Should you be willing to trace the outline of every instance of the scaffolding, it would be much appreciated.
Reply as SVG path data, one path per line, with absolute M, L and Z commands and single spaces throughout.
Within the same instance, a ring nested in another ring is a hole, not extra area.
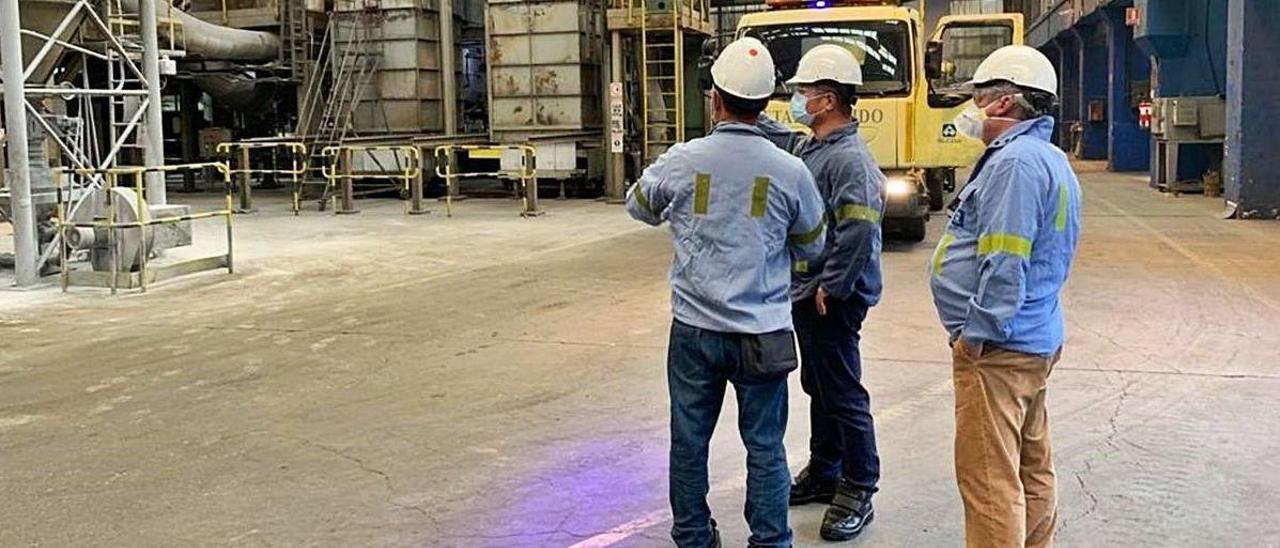
M 18 12 L 0 14 L 5 26 L 3 49 L 6 106 L 10 137 L 8 152 L 13 175 L 0 199 L 8 205 L 15 230 L 17 284 L 32 285 L 63 244 L 57 235 L 49 242 L 38 242 L 35 225 L 45 220 L 55 204 L 51 168 L 43 153 L 30 146 L 27 127 L 30 120 L 34 139 L 48 138 L 57 145 L 61 163 L 78 171 L 59 194 L 72 215 L 93 192 L 104 185 L 102 171 L 120 163 L 120 154 L 135 144 L 144 123 L 159 125 L 159 75 L 147 79 L 145 72 L 155 58 L 144 54 L 143 44 L 155 37 L 154 53 L 159 53 L 158 32 L 146 33 L 141 18 L 129 18 L 117 0 L 101 3 L 82 0 L 57 5 L 56 19 L 36 22 L 58 22 L 45 31 L 22 27 Z M 167 30 L 166 57 L 181 56 L 181 27 L 173 16 L 153 18 Z M 108 143 L 99 143 L 95 111 L 103 99 L 108 105 Z M 109 75 L 106 85 L 95 85 L 86 68 L 93 61 L 107 64 Z M 41 45 L 31 59 L 23 59 L 19 35 L 38 39 Z M 60 100 L 77 113 L 72 117 L 49 107 Z M 157 203 L 164 203 L 162 187 L 157 193 Z M 32 1 L 31 11 L 43 7 Z M 78 70 L 57 71 L 70 66 Z

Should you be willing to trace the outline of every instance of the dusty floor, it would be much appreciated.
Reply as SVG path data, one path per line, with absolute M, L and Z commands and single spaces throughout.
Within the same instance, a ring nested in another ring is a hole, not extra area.
M 665 499 L 666 403 L 663 363 L 667 326 L 667 233 L 628 221 L 620 208 L 593 202 L 544 202 L 549 216 L 520 220 L 514 202 L 473 200 L 460 204 L 456 216 L 403 217 L 395 201 L 367 201 L 360 216 L 285 215 L 283 197 L 262 194 L 258 216 L 238 219 L 239 270 L 236 275 L 208 274 L 113 299 L 97 291 L 0 291 L 0 544 L 56 546 L 664 546 L 669 520 Z M 1141 177 L 1087 172 L 1085 238 L 1066 297 L 1070 339 L 1049 396 L 1061 493 L 1061 546 L 1280 546 L 1280 405 L 1280 223 L 1219 221 L 1220 200 L 1164 197 L 1143 186 Z M 857 546 L 959 546 L 961 509 L 952 480 L 949 354 L 929 301 L 925 266 L 943 219 L 935 218 L 929 243 L 886 250 L 887 298 L 871 313 L 865 332 L 866 377 L 873 393 L 884 471 L 877 518 Z M 713 449 L 713 505 L 731 547 L 746 544 L 741 514 L 743 459 L 729 404 Z M 804 458 L 807 400 L 794 385 L 788 445 L 796 469 Z M 819 507 L 793 512 L 799 546 L 818 546 Z

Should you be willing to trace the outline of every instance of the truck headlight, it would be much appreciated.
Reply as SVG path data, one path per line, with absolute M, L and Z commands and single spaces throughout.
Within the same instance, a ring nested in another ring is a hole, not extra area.
M 903 197 L 913 194 L 915 190 L 915 186 L 911 180 L 905 177 L 889 177 L 886 183 L 886 194 L 893 197 Z

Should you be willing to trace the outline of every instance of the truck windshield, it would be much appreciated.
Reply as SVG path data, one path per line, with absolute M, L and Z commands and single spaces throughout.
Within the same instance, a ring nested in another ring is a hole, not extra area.
M 745 30 L 744 35 L 757 38 L 767 45 L 774 60 L 779 76 L 779 84 L 792 77 L 802 56 L 814 46 L 831 43 L 848 48 L 861 63 L 864 85 L 858 87 L 858 96 L 904 95 L 910 90 L 912 65 L 907 26 L 904 21 L 843 21 L 750 27 Z

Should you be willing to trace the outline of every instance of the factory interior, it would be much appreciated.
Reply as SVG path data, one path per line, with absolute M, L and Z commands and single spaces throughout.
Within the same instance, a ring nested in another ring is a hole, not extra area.
M 628 214 L 647 169 L 672 149 L 719 134 L 712 65 L 741 36 L 759 37 L 772 51 L 781 90 L 812 41 L 846 40 L 862 68 L 852 119 L 887 183 L 880 266 L 884 295 L 861 324 L 861 365 L 882 462 L 874 522 L 851 542 L 824 539 L 824 504 L 791 507 L 792 546 L 965 547 L 967 509 L 957 488 L 954 355 L 931 296 L 931 276 L 947 251 L 954 208 L 986 147 L 957 133 L 956 117 L 974 102 L 963 86 L 993 50 L 1028 45 L 1048 58 L 1058 78 L 1052 141 L 1080 182 L 1080 239 L 1060 301 L 1067 335 L 1047 388 L 1057 483 L 1057 546 L 1280 546 L 1280 284 L 1280 1 L 1239 0 L 0 0 L 0 100 L 0 546 L 377 546 L 589 548 L 675 546 L 669 484 L 673 421 L 667 368 L 673 329 L 673 230 L 635 222 Z M 728 396 L 710 444 L 707 500 L 723 546 L 759 545 L 743 514 L 750 467 L 737 422 L 740 401 Z M 791 476 L 807 467 L 811 404 L 796 372 L 787 379 L 785 450 Z M 771 98 L 764 113 L 796 128 L 785 92 Z

